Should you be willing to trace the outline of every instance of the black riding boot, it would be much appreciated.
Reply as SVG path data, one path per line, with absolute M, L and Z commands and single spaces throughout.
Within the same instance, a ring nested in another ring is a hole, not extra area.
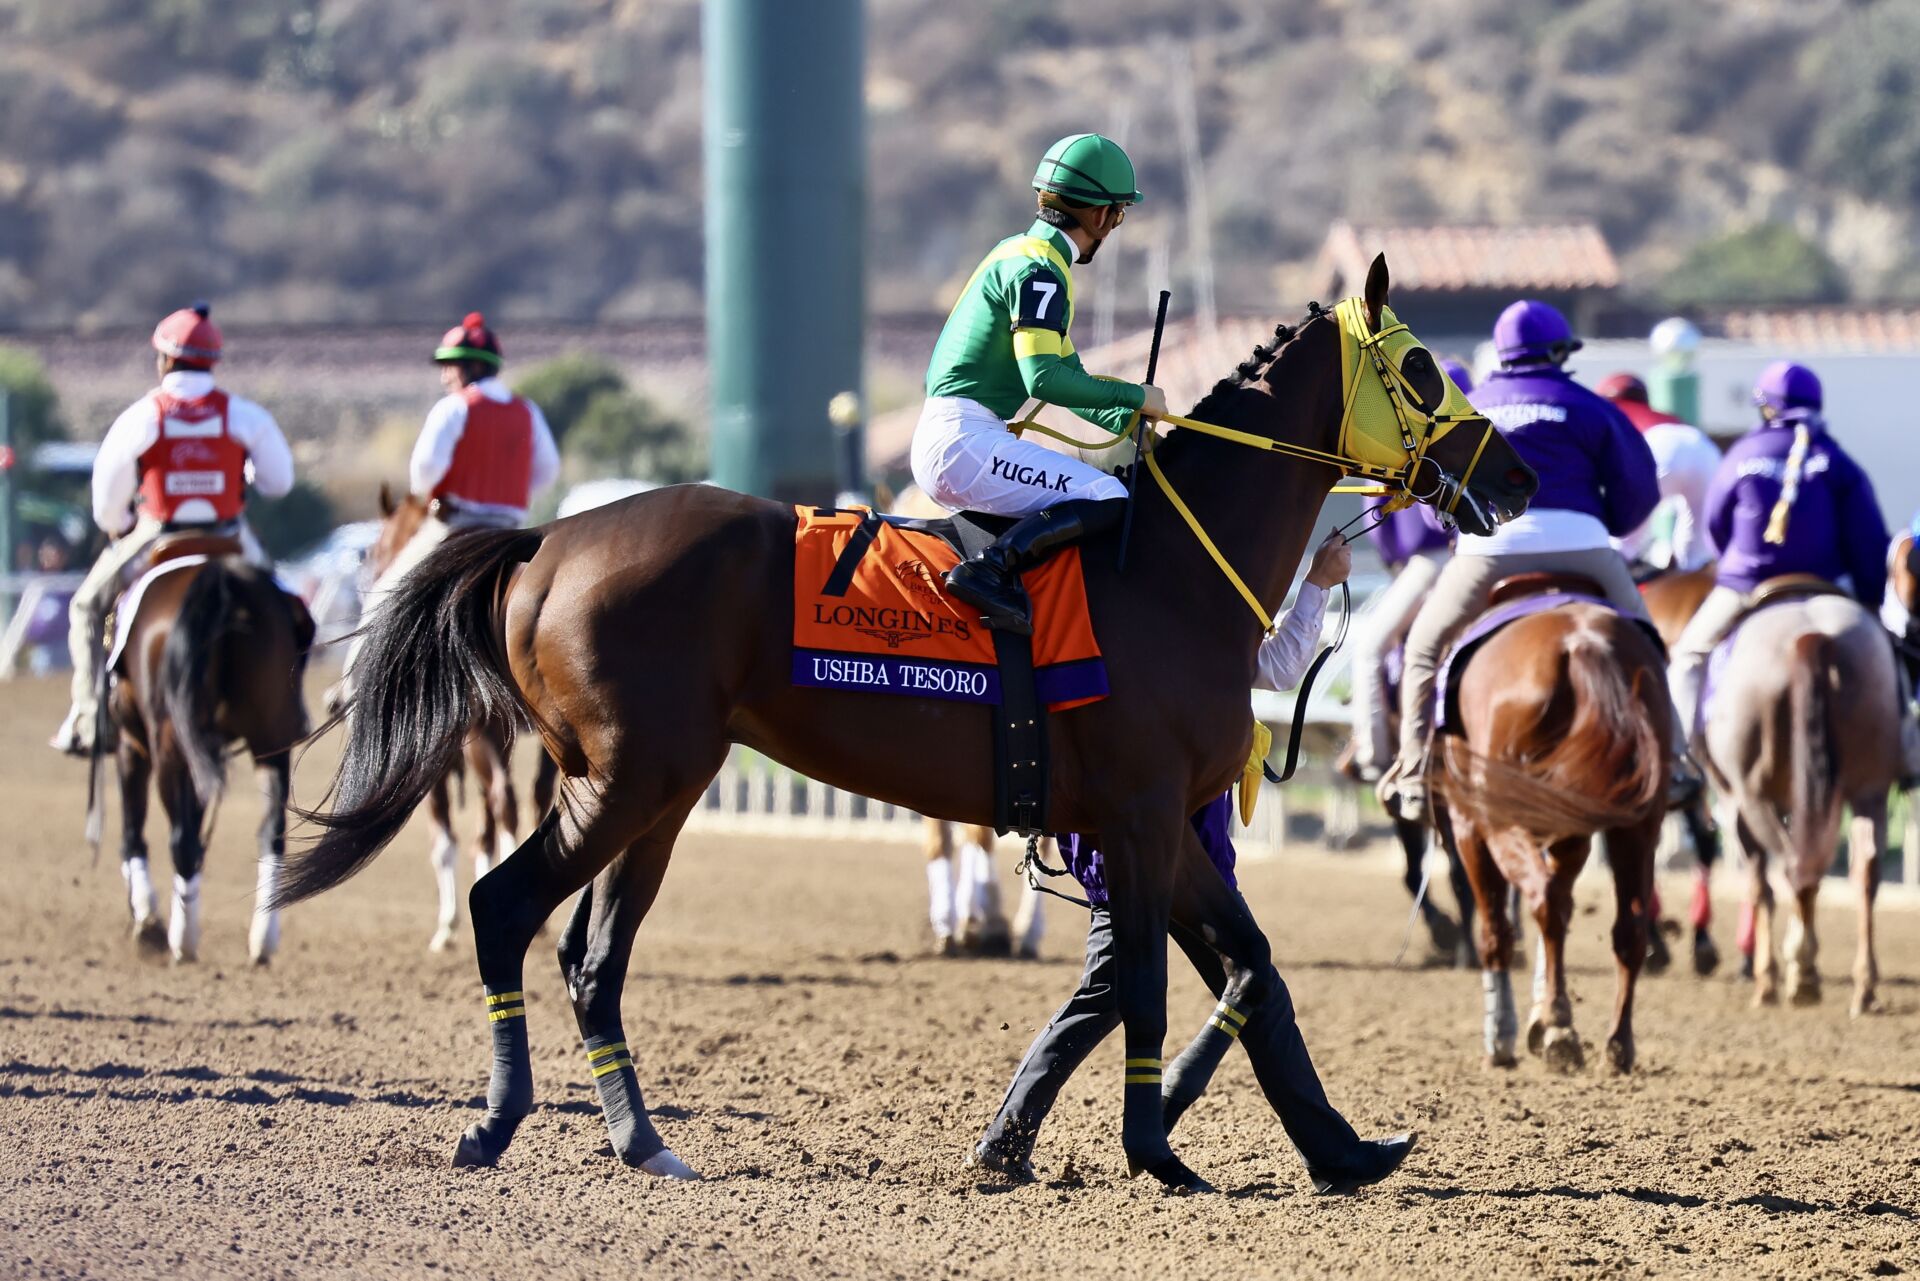
M 1025 635 L 1032 632 L 1031 606 L 1018 575 L 1038 565 L 1047 555 L 1061 547 L 1112 528 L 1123 516 L 1126 499 L 1072 499 L 1021 519 L 993 543 L 949 572 L 945 583 L 957 598 L 980 609 L 988 625 Z

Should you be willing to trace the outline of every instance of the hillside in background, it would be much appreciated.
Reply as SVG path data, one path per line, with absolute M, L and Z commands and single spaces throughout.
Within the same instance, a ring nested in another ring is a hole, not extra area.
M 1019 225 L 1034 157 L 1057 134 L 1088 126 L 1119 133 L 1138 156 L 1148 198 L 1117 250 L 1130 277 L 1163 245 L 1177 281 L 1192 250 L 1178 106 L 1189 101 L 1224 308 L 1269 307 L 1336 216 L 1382 221 L 1595 218 L 1623 256 L 1631 288 L 1647 296 L 1740 301 L 1911 298 L 1920 167 L 1920 6 L 1897 0 L 1423 0 L 1045 0 L 869 0 L 870 293 L 876 310 L 936 308 L 985 243 Z M 199 295 L 218 299 L 226 318 L 287 324 L 439 321 L 480 305 L 504 320 L 627 320 L 698 312 L 702 276 L 700 22 L 692 0 L 12 0 L 0 9 L 0 328 L 124 327 Z

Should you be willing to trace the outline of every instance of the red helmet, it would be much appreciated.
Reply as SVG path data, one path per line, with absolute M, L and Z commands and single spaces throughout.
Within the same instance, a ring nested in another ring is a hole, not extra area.
M 173 312 L 159 323 L 152 336 L 152 346 L 159 352 L 184 364 L 210 366 L 221 358 L 223 342 L 220 330 L 210 319 L 210 305 L 204 302 L 197 302 L 190 307 Z
M 1643 381 L 1632 373 L 1619 372 L 1608 376 L 1595 386 L 1595 391 L 1604 398 L 1616 402 L 1625 401 L 1643 404 L 1649 403 L 1649 393 Z
M 435 363 L 476 361 L 497 368 L 503 363 L 503 354 L 496 335 L 488 326 L 483 314 L 477 311 L 466 315 L 461 324 L 443 335 L 433 357 Z

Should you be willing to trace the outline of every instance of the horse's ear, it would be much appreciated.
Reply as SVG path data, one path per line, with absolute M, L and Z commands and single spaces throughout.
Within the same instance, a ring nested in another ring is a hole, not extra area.
M 380 485 L 379 496 L 379 506 L 384 517 L 392 517 L 397 507 L 389 482 L 383 480 Z
M 1376 332 L 1380 328 L 1382 312 L 1388 302 L 1389 274 L 1385 257 L 1382 253 L 1376 255 L 1370 266 L 1364 289 L 1363 300 L 1370 327 Z

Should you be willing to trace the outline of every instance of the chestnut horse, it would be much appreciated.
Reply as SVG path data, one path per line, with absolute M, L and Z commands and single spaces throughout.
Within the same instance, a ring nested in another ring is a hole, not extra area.
M 291 749 L 308 731 L 301 682 L 315 628 L 304 604 L 278 587 L 271 574 L 241 559 L 233 539 L 193 538 L 193 546 L 212 558 L 171 569 L 147 582 L 130 616 L 115 624 L 123 639 L 112 667 L 106 712 L 117 732 L 116 756 L 122 803 L 122 863 L 136 939 L 147 949 L 167 947 L 176 963 L 197 960 L 200 932 L 200 895 L 205 833 L 224 786 L 225 754 L 231 744 L 244 744 L 253 759 L 265 807 L 258 835 L 258 878 L 248 949 L 255 964 L 267 964 L 280 938 L 275 890 L 284 853 Z M 144 833 L 150 780 L 156 784 L 169 820 L 175 894 L 168 924 L 162 932 Z M 187 551 L 184 537 L 155 547 L 161 559 Z
M 386 596 L 369 628 L 342 761 L 317 843 L 301 854 L 282 896 L 292 902 L 335 885 L 380 852 L 429 790 L 471 724 L 527 718 L 562 772 L 556 804 L 527 843 L 475 885 L 469 903 L 494 1046 L 487 1115 L 460 1138 L 455 1164 L 495 1163 L 534 1100 L 522 984 L 524 955 L 539 925 L 566 896 L 592 882 L 563 933 L 558 953 L 617 1156 L 651 1173 L 693 1178 L 649 1122 L 621 1024 L 620 996 L 636 929 L 653 903 L 683 822 L 736 742 L 816 779 L 934 816 L 978 824 L 993 816 L 992 717 L 988 706 L 796 687 L 790 678 L 796 512 L 792 506 L 695 484 L 657 490 L 530 531 L 480 531 L 447 541 Z M 1149 455 L 1220 549 L 1213 560 L 1164 489 L 1141 481 L 1126 573 L 1116 569 L 1117 536 L 1096 537 L 1081 549 L 1090 614 L 1111 676 L 1111 697 L 1051 717 L 1050 829 L 1096 833 L 1106 854 L 1127 1059 L 1121 1140 L 1129 1165 L 1179 1189 L 1207 1186 L 1174 1155 L 1166 1135 L 1159 1068 L 1166 1029 L 1166 937 L 1173 918 L 1209 939 L 1239 966 L 1237 1004 L 1257 1019 L 1277 983 L 1266 942 L 1239 899 L 1183 836 L 1189 816 L 1241 774 L 1253 737 L 1247 704 L 1261 628 L 1218 564 L 1231 565 L 1258 601 L 1284 597 L 1324 500 L 1356 451 L 1398 458 L 1413 491 L 1456 508 L 1463 528 L 1482 533 L 1525 508 L 1538 480 L 1486 420 L 1449 392 L 1436 362 L 1386 310 L 1387 267 L 1376 259 L 1364 295 L 1288 329 L 1200 403 L 1195 417 L 1247 434 L 1242 441 L 1178 429 Z
M 1537 924 L 1544 959 L 1527 1036 L 1528 1047 L 1556 1071 L 1571 1072 L 1584 1062 L 1566 987 L 1562 954 L 1573 911 L 1572 891 L 1596 834 L 1603 835 L 1616 895 L 1612 942 L 1618 970 L 1615 1010 L 1605 1050 L 1616 1071 L 1631 1071 L 1635 1055 L 1631 1013 L 1637 979 L 1647 955 L 1655 852 L 1665 811 L 1664 790 L 1671 752 L 1671 714 L 1663 655 L 1641 625 L 1603 605 L 1574 602 L 1518 619 L 1493 635 L 1469 659 L 1459 680 L 1460 735 L 1446 737 L 1438 758 L 1436 823 L 1464 862 L 1480 916 L 1480 950 L 1486 999 L 1485 1047 L 1490 1065 L 1512 1066 L 1517 1027 L 1511 987 L 1514 933 L 1508 913 L 1508 886 L 1515 887 Z
M 455 757 L 427 794 L 427 807 L 433 830 L 430 858 L 439 894 L 437 928 L 428 945 L 430 951 L 441 952 L 452 943 L 459 916 L 457 874 L 458 843 L 452 827 L 452 784 L 458 781 L 464 796 L 466 774 L 470 770 L 479 788 L 481 800 L 480 826 L 472 848 L 474 880 L 484 876 L 496 860 L 509 856 L 519 843 L 519 801 L 511 776 L 512 730 L 482 723 L 466 737 L 463 752 Z M 382 522 L 376 541 L 367 553 L 363 572 L 368 581 L 378 580 L 430 515 L 430 503 L 408 494 L 397 500 L 384 482 L 379 495 Z M 538 812 L 551 800 L 554 774 L 550 763 L 542 759 L 542 778 L 537 781 L 534 802 Z M 346 690 L 329 694 L 329 711 L 336 710 Z

